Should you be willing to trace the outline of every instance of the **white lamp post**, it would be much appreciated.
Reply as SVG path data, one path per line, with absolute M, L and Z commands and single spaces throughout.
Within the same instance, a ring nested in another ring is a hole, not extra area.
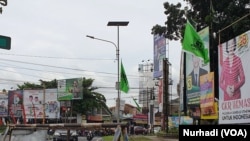
M 113 42 L 108 40 L 97 38 L 93 36 L 87 35 L 86 37 L 93 39 L 94 39 L 110 43 L 114 45 L 116 49 L 116 53 L 117 65 L 117 80 L 116 87 L 118 96 L 117 101 L 117 123 L 121 122 L 120 121 L 120 116 L 119 118 L 120 114 L 120 85 L 119 87 L 120 81 L 120 72 L 119 65 L 120 67 L 119 51 L 119 26 L 127 26 L 129 22 L 119 21 L 121 22 L 108 22 L 108 24 L 106 25 L 111 26 L 117 26 L 118 30 L 118 38 L 117 45 Z

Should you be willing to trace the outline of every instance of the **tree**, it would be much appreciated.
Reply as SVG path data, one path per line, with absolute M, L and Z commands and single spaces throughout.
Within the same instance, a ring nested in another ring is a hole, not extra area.
M 249 5 L 249 0 L 232 0 L 234 1 L 222 0 L 219 1 L 215 0 L 201 0 L 203 1 L 195 0 L 182 0 L 189 3 L 190 7 L 191 8 L 185 7 L 182 10 L 181 3 L 174 5 L 167 2 L 164 3 L 165 12 L 164 12 L 167 16 L 167 21 L 165 22 L 165 26 L 155 25 L 152 29 L 152 34 L 157 34 L 164 35 L 167 39 L 172 40 L 181 40 L 183 36 L 184 32 L 184 26 L 187 18 L 191 21 L 198 31 L 205 27 L 209 26 L 211 33 L 217 33 L 221 30 L 230 25 L 245 15 L 249 14 L 249 16 L 245 18 L 221 32 L 221 43 L 226 41 L 236 36 L 241 34 L 250 29 L 250 21 L 249 9 L 246 8 L 247 5 Z M 218 44 L 218 40 L 214 40 L 215 44 L 216 45 Z
M 23 85 L 19 85 L 18 83 L 17 88 L 18 86 L 17 90 L 21 90 L 30 89 L 41 89 L 44 87 L 41 85 L 37 84 L 28 82 L 24 82 L 24 84 Z
M 94 91 L 95 90 L 99 88 L 95 87 L 92 87 L 92 86 L 94 79 L 89 79 L 83 78 L 83 85 L 82 83 L 83 91 L 83 99 L 78 101 L 79 102 L 73 102 L 73 108 L 74 112 L 79 113 L 88 114 L 93 111 L 94 108 L 100 109 L 101 108 L 109 109 L 108 108 L 106 104 L 106 98 L 101 94 Z

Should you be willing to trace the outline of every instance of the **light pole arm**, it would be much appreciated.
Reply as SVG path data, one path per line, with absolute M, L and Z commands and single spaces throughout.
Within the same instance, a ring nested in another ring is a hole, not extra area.
M 113 42 L 111 41 L 98 38 L 94 37 L 95 36 L 86 35 L 86 37 L 93 39 L 94 39 L 106 42 L 113 44 L 116 48 L 117 51 L 118 49 L 117 45 Z
M 120 66 L 119 61 L 120 61 L 119 58 L 119 41 L 117 45 L 113 42 L 108 40 L 97 38 L 93 37 L 95 36 L 86 35 L 86 37 L 93 39 L 99 40 L 105 42 L 107 42 L 112 44 L 116 47 L 116 51 L 117 65 L 117 81 L 116 86 L 118 94 L 117 103 L 118 103 L 117 108 L 118 106 L 117 115 L 117 123 L 121 122 L 120 121 L 119 112 L 120 114 L 120 87 L 119 89 L 120 85 L 119 87 L 120 83 L 120 81 L 119 74 L 120 76 L 119 71 L 120 71 L 119 68 L 119 64 Z

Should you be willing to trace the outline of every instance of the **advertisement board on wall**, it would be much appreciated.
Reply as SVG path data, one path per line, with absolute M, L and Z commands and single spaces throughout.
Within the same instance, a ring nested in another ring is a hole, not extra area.
M 219 64 L 218 62 L 219 82 L 219 124 L 246 123 L 250 123 L 250 96 L 249 91 L 250 81 L 250 67 L 249 63 L 250 57 L 250 50 L 249 52 L 250 44 L 250 31 L 248 31 L 238 36 L 223 43 L 218 46 L 218 56 Z
M 59 101 L 64 100 L 73 100 L 82 99 L 82 83 L 83 79 L 81 78 L 71 78 L 73 79 L 68 79 L 58 80 L 58 99 Z

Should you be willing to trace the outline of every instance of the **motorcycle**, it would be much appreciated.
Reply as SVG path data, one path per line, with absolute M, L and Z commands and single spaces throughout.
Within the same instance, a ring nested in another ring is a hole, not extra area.
M 87 140 L 90 141 L 92 140 L 94 136 L 92 132 L 93 131 L 89 131 L 87 134 Z

